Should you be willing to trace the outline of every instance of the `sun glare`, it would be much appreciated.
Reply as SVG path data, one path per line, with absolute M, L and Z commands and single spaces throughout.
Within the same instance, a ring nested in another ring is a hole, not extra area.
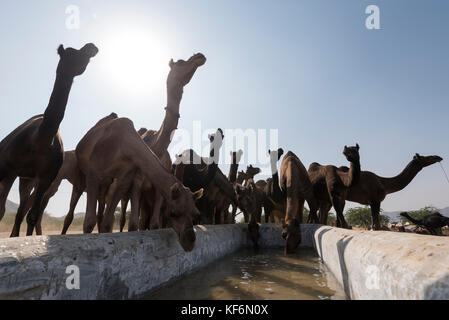
M 150 33 L 137 29 L 126 28 L 119 31 L 111 33 L 105 40 L 102 47 L 103 63 L 106 76 L 117 85 L 117 90 L 124 90 L 128 93 L 137 94 L 146 94 L 159 91 L 165 82 L 169 71 L 168 63 L 171 58 L 161 41 Z

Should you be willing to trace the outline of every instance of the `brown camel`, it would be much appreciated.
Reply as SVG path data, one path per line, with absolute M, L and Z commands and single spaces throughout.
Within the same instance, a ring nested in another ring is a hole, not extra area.
M 174 132 L 177 129 L 180 116 L 180 103 L 182 99 L 185 86 L 190 82 L 198 68 L 206 63 L 206 58 L 202 53 L 194 54 L 188 61 L 180 60 L 175 63 L 172 59 L 169 64 L 170 70 L 167 80 L 167 104 L 165 117 L 159 131 L 149 130 L 141 136 L 144 141 L 159 158 L 167 170 L 171 170 L 172 164 L 169 154 L 167 150 Z M 131 214 L 128 231 L 145 230 L 152 228 L 158 228 L 159 220 L 159 213 L 167 207 L 164 204 L 163 197 L 144 181 L 141 175 L 137 174 L 132 188 L 122 200 L 121 208 L 122 212 L 121 225 L 126 217 L 126 210 L 128 201 L 132 195 L 132 190 L 142 190 L 140 195 L 135 193 L 135 203 L 142 203 L 142 208 Z M 136 223 L 140 217 L 140 223 Z
M 286 194 L 286 212 L 282 235 L 286 242 L 286 246 L 285 250 L 286 254 L 294 253 L 301 241 L 300 223 L 303 221 L 304 202 L 307 201 L 310 209 L 310 214 L 313 221 L 317 220 L 316 211 L 317 213 L 317 206 L 313 191 L 313 187 L 308 175 L 307 171 L 302 163 L 294 153 L 288 152 L 284 157 L 281 166 L 280 183 L 282 192 Z
M 27 235 L 31 236 L 40 217 L 38 213 L 42 211 L 43 197 L 57 175 L 63 161 L 63 148 L 59 130 L 59 126 L 63 119 L 74 78 L 84 73 L 91 58 L 98 54 L 98 49 L 92 44 L 88 44 L 79 50 L 71 48 L 64 49 L 62 45 L 57 49 L 60 59 L 57 69 L 55 83 L 48 106 L 43 115 L 36 116 L 27 121 L 12 132 L 0 143 L 0 221 L 4 214 L 6 198 L 14 181 L 18 176 L 29 181 L 22 180 L 22 192 L 31 184 L 35 184 L 36 194 L 27 217 Z
M 87 195 L 87 202 L 86 215 L 84 223 L 84 233 L 91 233 L 96 223 L 96 204 L 101 186 L 105 184 L 109 186 L 107 201 L 104 217 L 100 230 L 111 230 L 114 218 L 114 212 L 118 203 L 132 185 L 135 174 L 139 171 L 146 181 L 162 195 L 167 204 L 169 218 L 173 228 L 178 234 L 181 246 L 187 251 L 192 251 L 195 241 L 192 218 L 200 214 L 194 202 L 201 192 L 194 194 L 169 172 L 164 168 L 160 160 L 144 142 L 135 129 L 131 120 L 124 118 L 119 118 L 110 121 L 103 125 L 92 130 L 81 140 L 76 149 L 76 153 L 79 167 L 86 177 Z M 132 196 L 131 203 L 132 211 L 135 205 Z
M 345 200 L 359 203 L 365 205 L 369 205 L 371 209 L 373 223 L 372 224 L 372 230 L 378 230 L 381 228 L 379 218 L 381 203 L 387 195 L 400 191 L 406 187 L 422 169 L 443 160 L 440 156 L 421 156 L 417 153 L 412 160 L 399 175 L 391 178 L 385 178 L 368 171 L 361 171 L 359 182 L 350 187 L 346 195 Z
M 265 222 L 280 222 L 284 221 L 285 217 L 285 204 L 286 198 L 279 185 L 279 174 L 277 164 L 280 160 L 284 152 L 280 147 L 277 151 L 273 151 L 269 150 L 270 159 L 272 174 L 272 178 L 267 180 L 266 186 L 264 187 L 265 195 L 264 207 L 265 217 Z
M 78 167 L 75 151 L 65 151 L 63 163 L 59 171 L 57 176 L 44 196 L 42 201 L 42 205 L 39 214 L 40 217 L 36 226 L 36 235 L 42 235 L 41 224 L 43 213 L 50 199 L 58 190 L 61 182 L 65 179 L 69 181 L 73 186 L 69 211 L 65 219 L 62 234 L 66 234 L 67 231 L 74 217 L 74 211 L 79 200 L 82 194 L 85 190 L 85 179 L 83 174 Z M 26 213 L 27 213 L 30 208 L 35 196 L 35 190 L 31 195 L 30 192 L 35 186 L 35 181 L 21 178 L 19 183 L 20 203 L 17 213 L 11 237 L 18 237 L 20 232 L 20 226 Z M 100 120 L 94 127 L 101 125 L 105 122 L 117 118 L 117 114 L 114 113 Z M 104 200 L 102 205 L 100 202 L 100 207 L 104 207 Z
M 359 152 L 360 148 L 358 144 L 353 147 L 349 147 L 345 146 L 343 153 L 350 164 L 350 170 L 346 167 L 337 168 L 331 165 L 323 166 L 317 163 L 311 163 L 308 171 L 309 177 L 314 187 L 314 194 L 320 209 L 320 224 L 327 224 L 328 213 L 332 205 L 337 212 L 337 227 L 348 228 L 343 212 L 348 192 L 350 187 L 357 184 L 360 178 L 361 169 Z

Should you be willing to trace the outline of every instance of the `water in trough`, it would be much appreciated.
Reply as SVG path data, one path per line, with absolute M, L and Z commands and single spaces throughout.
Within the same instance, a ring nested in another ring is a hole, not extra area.
M 149 293 L 144 299 L 151 300 L 276 300 L 310 300 L 347 299 L 343 289 L 312 249 L 301 249 L 296 255 L 285 256 L 282 250 L 276 249 L 263 249 L 256 253 L 252 250 L 245 249 L 217 261 L 197 271 Z

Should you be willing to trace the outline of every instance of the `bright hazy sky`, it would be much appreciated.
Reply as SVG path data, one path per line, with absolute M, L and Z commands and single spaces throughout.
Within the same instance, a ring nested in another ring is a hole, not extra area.
M 278 129 L 279 146 L 296 153 L 307 167 L 314 161 L 324 164 L 348 165 L 342 153 L 344 145 L 360 144 L 362 168 L 384 176 L 397 175 L 417 152 L 423 155 L 436 154 L 449 159 L 449 0 L 418 1 L 407 0 L 385 1 L 375 0 L 243 1 L 239 0 L 219 1 L 182 0 L 172 1 L 100 1 L 51 1 L 5 0 L 0 3 L 0 37 L 3 43 L 0 64 L 0 103 L 4 115 L 0 119 L 0 138 L 4 136 L 33 115 L 44 113 L 54 81 L 58 57 L 55 50 L 60 43 L 77 48 L 88 42 L 94 42 L 100 50 L 83 75 L 76 78 L 61 128 L 65 149 L 71 150 L 93 124 L 113 111 L 134 121 L 136 128 L 158 129 L 163 118 L 166 100 L 165 85 L 169 59 L 188 59 L 193 53 L 202 52 L 208 57 L 207 64 L 198 70 L 185 92 L 181 105 L 180 128 L 192 132 L 193 121 L 201 120 L 202 129 Z M 416 209 L 427 205 L 445 207 L 449 205 L 449 186 L 438 164 L 423 170 L 404 191 L 389 196 L 381 205 L 387 211 Z M 61 216 L 68 211 L 71 186 L 65 181 L 46 209 L 50 214 Z M 372 3 L 380 7 L 381 30 L 368 30 L 365 26 L 365 8 Z M 80 11 L 80 28 L 72 31 L 66 28 L 66 7 L 76 5 Z M 9 198 L 18 202 L 18 192 L 16 183 Z M 85 195 L 75 211 L 85 211 Z M 229 166 L 223 165 L 222 169 L 226 174 Z M 205 139 L 201 147 L 208 147 Z M 229 149 L 224 156 L 229 157 Z

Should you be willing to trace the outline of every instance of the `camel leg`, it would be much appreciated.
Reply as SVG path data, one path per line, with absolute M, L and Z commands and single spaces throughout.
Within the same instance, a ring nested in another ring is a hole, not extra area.
M 20 178 L 19 183 L 19 188 L 20 202 L 15 219 L 15 222 L 10 236 L 11 238 L 15 237 L 19 237 L 20 233 L 20 227 L 22 223 L 24 218 L 31 207 L 33 203 L 35 195 L 34 192 L 32 195 L 31 193 L 34 187 L 35 181 L 31 179 Z
M 44 201 L 44 196 L 51 186 L 51 185 L 57 174 L 57 170 L 54 174 L 49 177 L 38 179 L 38 186 L 37 186 L 35 199 L 32 207 L 27 216 L 27 225 L 28 223 L 27 232 L 27 236 L 32 236 L 35 228 L 40 218 L 41 212 L 43 212 L 45 208 L 46 203 Z
M 109 233 L 113 232 L 114 223 L 115 215 L 115 211 L 120 200 L 124 197 L 131 186 L 133 175 L 128 173 L 120 178 L 115 179 L 113 183 L 110 187 L 108 192 L 106 209 L 103 221 L 100 230 L 101 233 Z M 132 223 L 132 219 L 130 217 L 130 224 Z
M 9 176 L 1 180 L 0 185 L 0 222 L 3 218 L 5 213 L 5 207 L 7 199 L 7 197 L 14 182 L 16 178 L 16 176 Z
M 307 197 L 307 202 L 309 206 L 310 211 L 307 223 L 319 223 L 319 220 L 317 215 L 318 207 L 317 203 L 313 195 L 314 194 L 312 194 Z
M 331 203 L 327 203 L 321 203 L 320 205 L 319 214 L 320 224 L 327 225 L 328 221 L 328 215 L 330 210 L 332 206 Z
M 372 219 L 372 229 L 375 230 L 380 230 L 380 222 L 379 218 L 380 210 L 380 203 L 372 203 L 370 207 L 371 207 Z
M 96 217 L 97 223 L 98 232 L 100 233 L 100 227 L 102 224 L 103 219 L 104 217 L 106 202 L 106 195 L 109 190 L 107 189 L 109 188 L 104 185 L 103 184 L 100 188 L 100 190 L 98 202 L 98 208 Z
M 37 237 L 38 236 L 42 236 L 43 232 L 42 231 L 42 225 L 41 227 L 43 215 L 40 215 L 40 216 L 37 223 L 35 229 Z
M 129 197 L 125 197 L 125 198 L 121 200 L 121 207 L 120 226 L 120 232 L 122 233 L 126 224 L 127 214 L 127 209 L 129 201 Z
M 77 204 L 79 200 L 83 193 L 83 190 L 73 185 L 71 199 L 69 211 L 65 218 L 64 223 L 63 229 L 61 234 L 64 235 L 66 234 L 74 218 L 74 212 Z
M 97 179 L 91 175 L 87 175 L 86 180 L 87 200 L 86 213 L 83 226 L 83 232 L 90 235 L 95 227 L 96 223 L 96 218 L 97 200 L 99 192 L 99 184 Z
M 39 214 L 38 222 L 37 223 L 35 229 L 38 236 L 42 235 L 42 229 L 41 224 L 43 216 L 45 209 L 47 206 L 50 199 L 55 195 L 59 188 L 60 184 L 62 180 L 57 177 L 56 180 L 54 180 L 49 189 L 45 194 L 42 201 L 41 208 Z
M 150 212 L 152 212 L 152 208 L 149 202 L 151 202 L 153 198 L 153 196 L 151 196 L 147 192 L 142 198 L 140 207 L 139 218 L 139 229 L 140 231 L 144 231 L 148 230 L 150 223 L 151 216 Z M 148 200 L 147 196 L 151 197 Z
M 337 218 L 337 227 L 345 228 L 347 229 L 349 228 L 345 220 L 343 212 L 344 212 L 345 202 L 345 201 L 340 198 L 339 195 L 334 194 L 332 197 L 332 201 L 334 209 L 336 210 Z
M 131 214 L 129 218 L 128 228 L 128 232 L 134 232 L 139 230 L 139 214 L 141 211 L 142 188 L 143 183 L 137 183 L 135 182 L 132 187 L 131 194 Z
M 155 199 L 155 201 L 153 205 L 153 212 L 150 221 L 150 230 L 152 230 L 159 229 L 160 225 L 161 208 L 163 203 L 164 199 L 160 193 L 156 192 Z

